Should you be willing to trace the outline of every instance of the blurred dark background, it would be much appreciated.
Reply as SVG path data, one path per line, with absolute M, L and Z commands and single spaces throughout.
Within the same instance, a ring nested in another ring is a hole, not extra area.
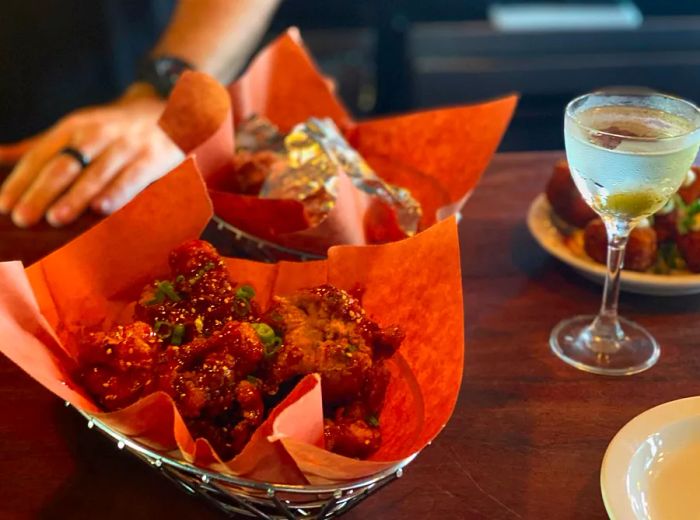
M 514 120 L 500 149 L 504 150 L 562 149 L 562 110 L 567 101 L 579 93 L 605 86 L 632 85 L 646 86 L 700 101 L 700 3 L 696 0 L 550 1 L 545 9 L 531 9 L 531 2 L 474 0 L 283 0 L 268 35 L 268 40 L 290 25 L 300 26 L 304 40 L 325 72 L 334 76 L 346 105 L 359 117 L 475 101 L 518 90 L 523 95 Z M 74 106 L 111 99 L 129 82 L 137 59 L 152 43 L 169 15 L 173 0 L 108 0 L 93 3 L 82 0 L 42 0 L 56 11 L 38 19 L 30 1 L 2 0 L 0 19 L 0 140 L 14 139 L 38 130 Z M 71 27 L 61 25 L 67 11 L 83 28 L 77 43 L 68 44 L 65 35 Z M 16 34 L 20 28 L 29 23 L 44 43 Z M 46 65 L 38 76 L 30 65 L 40 58 Z M 24 85 L 20 96 L 10 87 Z M 16 62 L 27 62 L 24 71 Z M 80 71 L 90 71 L 88 78 Z
M 498 28 L 493 21 L 493 4 L 515 7 L 541 2 L 471 0 L 467 1 L 443 0 L 328 2 L 323 10 L 308 0 L 288 0 L 279 12 L 279 18 L 293 20 L 302 27 L 304 38 L 323 68 L 337 77 L 344 100 L 356 114 L 367 115 L 476 101 L 513 91 L 523 94 L 516 114 L 500 150 L 563 149 L 562 116 L 565 103 L 578 94 L 604 86 L 639 85 L 673 93 L 700 102 L 700 0 L 635 0 L 634 4 L 577 0 L 573 2 L 550 2 L 553 12 L 559 6 L 582 4 L 595 8 L 621 7 L 622 12 L 637 12 L 642 16 L 637 21 L 622 20 L 619 27 L 595 27 L 612 21 L 599 11 L 592 11 L 593 21 L 587 26 L 561 30 L 551 26 L 507 30 Z

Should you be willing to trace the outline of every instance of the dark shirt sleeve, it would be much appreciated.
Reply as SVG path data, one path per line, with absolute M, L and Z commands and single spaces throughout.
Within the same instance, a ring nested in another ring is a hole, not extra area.
M 119 95 L 133 79 L 138 61 L 154 44 L 167 22 L 175 0 L 3 0 L 0 4 L 0 143 L 17 140 L 37 132 L 52 124 L 63 115 L 79 107 L 107 101 Z

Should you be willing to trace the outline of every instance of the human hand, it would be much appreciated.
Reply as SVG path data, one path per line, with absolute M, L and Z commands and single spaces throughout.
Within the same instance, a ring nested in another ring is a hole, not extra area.
M 158 120 L 166 103 L 151 93 L 147 87 L 137 85 L 114 103 L 82 109 L 70 114 L 46 131 L 30 139 L 11 145 L 0 145 L 0 162 L 9 162 L 23 154 L 12 172 L 0 189 L 0 213 L 11 213 L 13 222 L 20 227 L 28 227 L 38 222 L 45 215 L 50 225 L 59 226 L 72 222 L 89 206 L 96 211 L 107 215 L 120 208 L 152 182 L 163 175 L 182 160 L 183 154 L 158 126 Z M 61 152 L 67 146 L 82 152 L 89 162 L 84 169 L 75 157 Z

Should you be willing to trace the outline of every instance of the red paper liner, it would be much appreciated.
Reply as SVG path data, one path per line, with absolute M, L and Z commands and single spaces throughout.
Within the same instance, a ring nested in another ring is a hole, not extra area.
M 297 30 L 292 28 L 261 51 L 240 79 L 227 88 L 231 98 L 227 107 L 225 101 L 226 88 L 203 73 L 186 72 L 173 90 L 161 123 L 186 153 L 193 153 L 212 193 L 215 212 L 236 228 L 287 247 L 322 254 L 333 244 L 367 244 L 367 234 L 341 230 L 363 230 L 368 203 L 336 206 L 321 225 L 300 231 L 285 230 L 286 206 L 257 197 L 247 203 L 248 215 L 244 218 L 235 206 L 240 199 L 220 196 L 224 185 L 215 173 L 231 167 L 235 151 L 229 124 L 255 114 L 265 117 L 285 132 L 311 117 L 330 117 L 345 136 L 382 178 L 410 190 L 423 207 L 421 230 L 459 211 L 481 176 L 497 147 L 515 109 L 517 96 L 513 95 L 479 104 L 433 110 L 360 122 L 353 121 L 303 46 Z M 349 183 L 340 187 L 338 200 L 359 200 L 366 196 Z M 256 235 L 259 227 L 251 224 L 256 218 L 265 219 L 267 236 Z M 375 214 L 369 222 L 383 228 L 392 226 L 392 222 L 374 222 L 379 215 Z M 370 238 L 385 236 L 382 230 L 370 231 Z
M 265 264 L 236 259 L 225 259 L 234 281 L 254 285 L 260 306 L 267 307 L 273 294 L 282 294 L 328 282 L 347 291 L 360 284 L 366 287 L 363 304 L 369 315 L 383 325 L 399 324 L 407 334 L 399 352 L 390 359 L 391 378 L 380 422 L 384 443 L 368 462 L 351 459 L 322 450 L 323 420 L 320 385 L 317 376 L 309 375 L 275 408 L 241 453 L 231 461 L 221 461 L 205 440 L 192 438 L 172 401 L 165 393 L 153 393 L 121 411 L 98 415 L 107 425 L 160 450 L 180 449 L 183 459 L 215 469 L 264 481 L 288 484 L 350 480 L 374 474 L 423 448 L 440 431 L 452 413 L 461 380 L 463 361 L 463 321 L 459 251 L 455 219 L 449 219 L 410 239 L 379 246 L 330 248 L 327 260 L 302 263 Z M 183 241 L 198 236 L 211 216 L 211 206 L 194 162 L 190 159 L 140 194 L 134 201 L 67 245 L 24 271 L 18 262 L 0 263 L 0 350 L 53 393 L 87 412 L 98 413 L 97 407 L 74 378 L 75 336 L 85 325 L 105 327 L 130 320 L 134 302 L 144 284 L 167 273 L 168 251 Z

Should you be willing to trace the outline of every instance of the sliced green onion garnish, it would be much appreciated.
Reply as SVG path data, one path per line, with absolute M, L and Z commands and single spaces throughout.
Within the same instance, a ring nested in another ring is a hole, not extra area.
M 279 337 L 275 336 L 274 340 L 272 341 L 270 345 L 265 347 L 265 355 L 269 357 L 270 356 L 274 355 L 280 348 L 282 344 L 282 339 Z
M 686 210 L 688 214 L 694 214 L 699 212 L 700 210 L 700 199 L 695 199 L 691 204 L 687 205 Z
M 169 281 L 157 281 L 154 296 L 153 298 L 145 303 L 147 305 L 162 304 L 166 297 L 175 302 L 180 301 L 180 297 L 175 290 L 172 283 Z
M 269 344 L 264 344 L 264 354 L 266 357 L 270 357 L 277 353 L 280 348 L 282 344 L 281 338 L 277 337 Z
M 149 306 L 163 303 L 165 296 L 159 289 L 156 289 L 156 290 L 152 299 L 145 302 L 145 305 Z
M 267 343 L 273 341 L 275 337 L 275 333 L 273 329 L 268 325 L 264 323 L 252 323 L 251 326 L 256 332 L 260 339 L 263 343 Z
M 237 298 L 234 303 L 232 310 L 234 314 L 238 317 L 245 317 L 249 315 L 251 310 L 250 304 L 248 300 L 244 299 Z
M 157 286 L 160 291 L 171 300 L 175 302 L 180 301 L 180 297 L 175 290 L 171 282 L 167 281 L 158 282 Z
M 213 262 L 209 262 L 202 267 L 202 268 L 198 270 L 194 277 L 190 278 L 189 281 L 190 285 L 192 285 L 199 281 L 203 275 L 217 266 Z
M 185 328 L 184 324 L 176 324 L 173 329 L 171 338 L 170 343 L 177 346 L 181 345 L 184 336 Z
M 253 327 L 264 346 L 264 354 L 268 357 L 274 355 L 279 349 L 282 344 L 282 339 L 277 336 L 274 331 L 269 325 L 262 323 L 252 323 L 251 326 Z
M 241 299 L 248 300 L 252 299 L 255 295 L 255 291 L 252 286 L 248 285 L 241 285 L 236 291 L 235 296 Z
M 375 415 L 370 415 L 366 418 L 366 422 L 371 426 L 376 428 L 380 425 L 379 420 L 377 416 Z
M 157 320 L 154 324 L 154 331 L 159 338 L 164 339 L 168 338 L 172 332 L 172 323 L 165 321 L 161 320 Z

